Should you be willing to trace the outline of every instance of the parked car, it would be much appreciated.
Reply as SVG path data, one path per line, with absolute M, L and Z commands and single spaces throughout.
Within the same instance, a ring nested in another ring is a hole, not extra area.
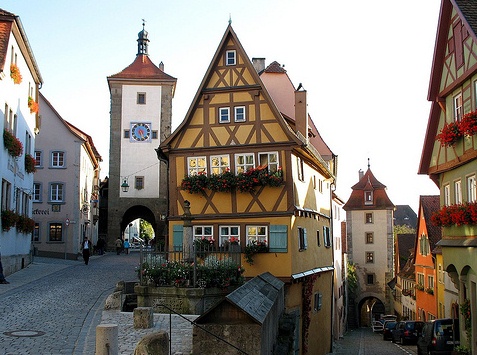
M 384 325 L 383 326 L 383 340 L 391 340 L 392 338 L 392 332 L 395 328 L 397 323 L 396 321 L 391 320 L 389 321 L 385 321 Z
M 383 331 L 383 323 L 379 321 L 373 321 L 372 327 L 373 331 L 373 332 L 378 333 L 382 333 Z
M 425 323 L 422 331 L 422 335 L 417 339 L 417 351 L 418 355 L 436 354 L 451 355 L 454 347 L 460 345 L 459 324 L 458 319 L 445 318 L 447 319 L 438 319 Z
M 422 330 L 425 323 L 421 321 L 408 320 L 406 321 L 402 321 L 398 322 L 395 328 L 392 332 L 392 342 L 395 343 L 397 342 L 403 345 L 406 344 L 416 344 L 419 336 L 421 336 Z

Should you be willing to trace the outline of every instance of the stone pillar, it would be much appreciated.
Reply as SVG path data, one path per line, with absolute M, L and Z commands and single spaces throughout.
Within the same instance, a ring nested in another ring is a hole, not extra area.
M 134 328 L 137 329 L 145 329 L 152 328 L 154 325 L 153 311 L 152 307 L 136 307 L 133 312 Z
M 183 228 L 183 258 L 186 260 L 193 261 L 194 257 L 193 239 L 192 222 L 192 217 L 190 211 L 190 203 L 188 200 L 184 200 L 184 213 L 181 219 L 184 221 Z
M 96 327 L 96 355 L 116 355 L 119 353 L 118 344 L 118 326 L 115 324 L 101 324 Z

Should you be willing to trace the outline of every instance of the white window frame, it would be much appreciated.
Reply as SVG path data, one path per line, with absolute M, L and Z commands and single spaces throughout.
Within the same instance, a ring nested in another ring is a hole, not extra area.
M 246 237 L 247 245 L 249 244 L 254 240 L 257 242 L 264 242 L 268 244 L 268 226 L 262 225 L 247 225 L 246 228 Z
M 459 93 L 453 97 L 454 119 L 456 121 L 460 121 L 462 118 L 463 103 L 462 98 L 462 93 Z
M 245 106 L 235 106 L 234 109 L 234 121 L 237 122 L 245 122 L 246 120 L 246 113 Z
M 227 243 L 225 242 L 229 242 L 232 237 L 237 239 L 237 240 L 240 245 L 240 226 L 238 225 L 220 225 L 219 228 L 219 246 L 223 246 Z
M 223 155 L 214 155 L 210 157 L 210 173 L 213 174 L 221 174 L 227 171 L 230 171 L 230 156 L 227 154 Z
M 274 151 L 270 152 L 262 152 L 258 153 L 258 163 L 261 167 L 266 165 L 267 167 L 268 172 L 272 174 L 273 173 L 277 172 L 279 167 L 279 156 L 277 151 Z
M 420 285 L 424 286 L 425 278 L 424 279 L 424 274 L 422 273 L 417 273 L 417 284 Z
M 42 167 L 43 165 L 43 152 L 38 150 L 34 152 L 35 166 L 36 167 Z
M 207 174 L 207 161 L 205 156 L 199 156 L 197 157 L 188 157 L 187 160 L 187 166 L 188 176 L 192 176 L 197 175 L 200 173 Z
M 32 198 L 33 202 L 41 202 L 41 192 L 42 184 L 38 182 L 34 182 L 33 187 L 32 194 Z
M 433 289 L 435 288 L 434 281 L 434 276 L 432 275 L 428 275 L 427 278 L 428 283 L 427 287 Z
M 230 123 L 230 107 L 220 107 L 218 111 L 219 117 L 218 116 L 219 123 Z
M 226 66 L 229 66 L 236 65 L 237 59 L 236 50 L 227 50 L 225 54 L 225 62 Z
M 252 168 L 255 168 L 255 155 L 252 153 L 245 153 L 241 154 L 236 154 L 235 157 L 235 170 L 236 174 L 243 173 Z M 242 160 L 242 162 L 239 161 Z
M 323 235 L 324 245 L 326 248 L 330 248 L 332 245 L 332 240 L 331 231 L 329 227 L 327 226 L 323 226 Z
M 64 183 L 55 182 L 54 183 L 50 183 L 49 196 L 49 201 L 52 202 L 63 202 L 64 200 Z
M 61 168 L 65 167 L 65 152 L 63 151 L 52 151 L 51 154 L 51 167 L 54 168 Z
M 213 230 L 213 226 L 211 225 L 194 225 L 193 228 L 193 238 L 196 239 L 200 239 L 204 238 L 208 239 L 210 238 L 214 238 Z
M 365 202 L 364 200 L 365 205 L 372 205 L 373 203 L 373 191 L 364 191 Z
M 471 203 L 473 202 L 477 202 L 477 198 L 476 181 L 476 177 L 475 175 L 471 175 L 466 178 L 467 186 L 467 201 Z
M 461 204 L 462 202 L 462 195 L 461 184 L 461 180 L 456 180 L 458 181 L 454 181 L 454 198 L 455 204 Z
M 447 184 L 443 186 L 444 204 L 445 206 L 449 206 L 451 204 L 450 195 L 450 186 L 451 185 Z
M 299 157 L 297 157 L 297 168 L 298 180 L 303 182 L 305 180 L 304 173 L 304 164 L 303 159 L 302 159 Z

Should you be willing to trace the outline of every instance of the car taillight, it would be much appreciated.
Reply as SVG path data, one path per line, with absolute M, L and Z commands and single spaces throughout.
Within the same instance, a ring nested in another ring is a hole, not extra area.
M 437 342 L 436 338 L 434 336 L 432 339 L 432 342 L 431 342 L 433 346 L 435 346 Z
M 404 336 L 409 336 L 411 333 L 407 330 L 404 331 Z

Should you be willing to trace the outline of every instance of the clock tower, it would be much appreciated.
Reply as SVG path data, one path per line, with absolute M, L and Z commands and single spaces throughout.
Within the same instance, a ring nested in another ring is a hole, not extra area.
M 165 217 L 168 212 L 167 196 L 168 166 L 158 159 L 155 149 L 171 134 L 172 103 L 177 79 L 165 73 L 163 64 L 155 65 L 148 56 L 149 38 L 144 28 L 138 34 L 136 59 L 122 71 L 107 78 L 110 92 L 110 148 L 108 192 L 107 245 L 112 248 L 116 239 L 123 236 L 125 228 L 138 217 L 150 222 L 154 229 L 156 240 L 167 235 Z

